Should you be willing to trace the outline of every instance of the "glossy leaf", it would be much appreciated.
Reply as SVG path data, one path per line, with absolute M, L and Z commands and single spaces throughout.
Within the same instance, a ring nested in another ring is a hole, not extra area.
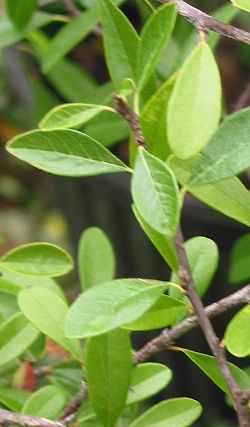
M 139 279 L 121 279 L 96 286 L 81 294 L 71 307 L 66 318 L 65 326 L 66 336 L 70 338 L 82 338 L 99 335 L 119 327 L 138 318 L 152 306 L 160 297 L 160 296 L 168 286 L 168 283 L 150 281 Z
M 190 182 L 191 185 L 201 185 L 213 183 L 238 174 L 250 166 L 250 142 L 247 134 L 250 132 L 250 108 L 247 108 L 231 115 L 226 119 L 218 130 L 214 135 L 210 142 L 202 152 L 200 157 L 194 167 Z
M 103 34 L 105 53 L 107 63 L 112 81 L 113 81 L 118 90 L 124 79 L 130 78 L 135 81 L 136 79 L 136 66 L 137 50 L 139 42 L 139 38 L 135 30 L 127 18 L 119 8 L 110 0 L 99 0 L 98 2 L 100 18 L 103 30 Z
M 184 303 L 166 295 L 162 295 L 156 303 L 145 313 L 138 319 L 133 322 L 123 327 L 130 330 L 137 331 L 151 330 L 163 328 L 171 325 L 175 322 L 178 317 L 184 315 L 186 311 L 186 308 Z
M 195 155 L 206 145 L 219 124 L 221 112 L 221 86 L 219 72 L 214 57 L 207 43 L 201 42 L 193 51 L 178 74 L 177 81 L 169 103 L 168 114 L 168 135 L 170 147 L 175 155 L 182 159 L 186 159 Z
M 29 415 L 38 417 L 43 418 L 47 418 L 52 420 L 56 420 L 61 413 L 66 403 L 66 396 L 62 389 L 51 385 L 40 388 L 38 391 L 33 393 L 23 406 L 22 413 L 25 415 Z
M 184 349 L 179 349 L 194 363 L 225 393 L 229 393 L 228 387 L 218 365 L 217 360 L 212 356 Z M 231 372 L 238 384 L 242 389 L 248 389 L 250 382 L 249 377 L 246 373 L 235 365 L 231 363 L 229 363 L 230 368 Z
M 200 296 L 205 295 L 212 280 L 216 270 L 218 266 L 219 256 L 219 252 L 216 243 L 209 239 L 208 238 L 199 236 L 188 240 L 185 244 L 186 249 L 190 267 L 191 267 L 192 274 L 196 288 Z M 179 279 L 177 275 L 173 275 L 170 281 L 180 284 Z M 172 296 L 175 296 L 176 291 L 173 287 L 170 291 Z
M 172 427 L 175 425 L 179 427 L 187 427 L 193 424 L 193 422 L 200 417 L 202 410 L 201 405 L 196 401 L 192 399 L 186 398 L 176 398 L 163 401 L 155 405 L 149 409 L 145 412 L 131 424 L 131 427 L 152 427 L 156 426 L 161 427 Z
M 250 234 L 248 233 L 239 238 L 236 242 L 233 248 L 230 259 L 230 263 L 229 278 L 230 282 L 234 284 L 241 283 L 248 280 L 250 277 Z
M 62 104 L 49 111 L 40 123 L 39 125 L 40 129 L 45 130 L 51 130 L 72 128 L 76 128 L 82 125 L 90 120 L 99 114 L 104 111 L 109 111 L 114 112 L 114 110 L 109 107 L 100 105 L 91 104 L 75 103 L 70 104 Z
M 9 16 L 12 21 L 16 27 L 20 30 L 21 30 L 26 27 L 26 26 L 30 20 L 38 4 L 38 0 L 5 0 L 6 8 Z
M 250 305 L 247 306 L 240 310 L 233 318 L 228 325 L 227 328 L 224 341 L 227 348 L 229 352 L 235 356 L 240 357 L 245 357 L 250 355 Z
M 244 224 L 250 227 L 250 194 L 238 178 L 229 178 L 219 182 L 202 186 L 196 186 L 188 184 L 189 178 L 192 173 L 193 167 L 193 161 L 181 161 L 173 157 L 169 162 L 171 167 L 174 171 L 180 183 L 185 186 L 188 191 L 195 197 L 219 212 Z
M 25 402 L 30 395 L 30 391 L 18 389 L 6 387 L 0 387 L 0 403 L 2 404 L 10 410 L 16 412 L 20 412 Z
M 19 356 L 32 344 L 39 334 L 39 332 L 20 312 L 15 314 L 3 323 L 1 324 L 0 329 L 0 365 L 4 365 Z
M 170 369 L 164 365 L 157 363 L 144 363 L 136 366 L 133 369 L 131 377 L 129 392 L 127 400 L 127 405 L 142 401 L 154 395 L 166 387 L 170 382 L 172 378 L 172 373 Z
M 81 14 L 63 26 L 50 42 L 42 61 L 42 67 L 44 72 L 46 73 L 53 67 L 65 56 L 79 43 L 94 29 L 98 22 L 96 9 L 92 7 L 92 9 Z
M 60 345 L 71 353 L 75 358 L 80 359 L 80 349 L 77 342 L 68 340 L 65 336 L 64 331 L 64 321 L 68 308 L 66 302 L 52 291 L 48 289 L 46 289 L 36 286 L 24 290 L 19 294 L 18 301 L 20 308 L 25 316 L 43 333 L 51 338 Z
M 132 192 L 133 198 L 136 208 L 145 221 L 154 229 L 160 233 L 170 236 L 174 235 L 176 230 L 179 218 L 179 211 L 178 188 L 174 175 L 165 163 L 153 156 L 143 149 L 140 149 L 138 152 L 135 169 L 132 181 Z
M 250 1 L 248 0 L 231 0 L 234 6 L 235 6 L 245 11 L 250 12 Z
M 69 272 L 73 266 L 73 261 L 69 254 L 58 246 L 46 243 L 32 243 L 17 247 L 10 251 L 0 258 L 0 267 L 8 271 L 19 274 L 28 275 L 26 276 L 52 277 L 61 276 Z
M 78 253 L 78 260 L 81 285 L 83 290 L 91 287 L 111 280 L 114 278 L 115 270 L 115 258 L 112 246 L 106 234 L 100 229 L 92 226 L 83 233 L 80 239 Z
M 120 415 L 126 403 L 130 380 L 130 375 L 132 368 L 132 354 L 128 332 L 118 329 L 105 334 L 90 338 L 87 345 L 86 356 L 86 367 L 89 390 L 90 399 L 97 414 L 105 427 L 112 427 Z
M 162 52 L 166 45 L 170 37 L 174 27 L 176 16 L 176 10 L 174 4 L 165 4 L 158 8 L 153 12 L 143 28 L 141 36 L 141 41 L 138 46 L 138 51 L 137 76 L 139 88 L 142 88 L 151 76 Z
M 11 154 L 43 171 L 58 175 L 79 177 L 77 176 L 86 176 L 95 175 L 103 173 L 111 173 L 124 171 L 128 170 L 124 164 L 110 152 L 99 143 L 88 136 L 80 132 L 71 130 L 56 130 L 52 131 L 32 131 L 15 138 L 8 144 L 7 149 Z
M 171 93 L 173 89 L 176 78 L 176 74 L 174 76 L 165 82 L 156 92 L 149 100 L 145 106 L 141 114 L 140 120 L 142 128 L 143 133 L 147 143 L 147 147 L 150 153 L 161 159 L 165 161 L 167 157 L 170 153 L 170 149 L 168 144 L 167 129 L 167 110 Z

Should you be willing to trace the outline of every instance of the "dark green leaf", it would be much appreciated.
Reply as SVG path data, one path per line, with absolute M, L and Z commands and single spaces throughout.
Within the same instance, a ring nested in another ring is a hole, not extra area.
M 16 27 L 20 30 L 24 29 L 27 25 L 31 19 L 34 12 L 38 4 L 38 0 L 5 0 L 6 8 L 9 16 L 12 21 Z
M 249 279 L 250 277 L 250 234 L 245 234 L 237 240 L 233 248 L 231 255 L 230 263 L 229 278 L 230 282 L 234 284 L 241 283 Z

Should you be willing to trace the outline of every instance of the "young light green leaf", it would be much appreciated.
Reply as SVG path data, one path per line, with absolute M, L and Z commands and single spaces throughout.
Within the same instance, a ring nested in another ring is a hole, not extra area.
M 44 72 L 46 73 L 52 69 L 57 63 L 90 33 L 97 24 L 98 21 L 96 8 L 92 8 L 92 9 L 80 14 L 79 16 L 73 19 L 68 23 L 63 26 L 50 42 L 47 50 L 45 54 L 42 59 L 42 67 Z
M 224 340 L 225 340 L 225 344 L 227 348 L 230 353 L 237 357 L 245 357 L 250 355 L 250 305 L 247 306 L 240 310 L 233 318 L 228 325 L 227 328 Z
M 178 260 L 174 240 L 171 236 L 170 238 L 158 232 L 147 224 L 138 211 L 134 205 L 132 205 L 132 209 L 135 216 L 138 222 L 149 239 L 153 244 L 164 259 L 173 271 L 178 271 Z
M 57 175 L 77 177 L 95 175 L 105 173 L 113 173 L 129 170 L 123 163 L 104 147 L 99 143 L 85 134 L 77 131 L 69 130 L 54 130 L 50 131 L 32 131 L 14 138 L 7 146 L 7 150 L 16 157 L 36 167 L 41 170 Z
M 112 108 L 106 106 L 91 104 L 75 103 L 70 104 L 62 104 L 49 111 L 39 124 L 40 129 L 45 130 L 52 130 L 61 129 L 76 128 L 82 125 L 90 120 L 99 114 L 104 111 L 115 112 Z
M 239 8 L 245 11 L 250 12 L 250 0 L 231 0 L 234 6 Z
M 22 354 L 34 341 L 39 335 L 39 331 L 24 317 L 22 313 L 18 312 L 1 324 L 0 329 L 0 365 L 3 365 L 11 361 Z
M 38 4 L 38 0 L 5 0 L 5 1 L 7 12 L 10 18 L 14 24 L 18 29 L 19 30 L 23 30 L 26 26 L 32 17 L 33 14 Z
M 220 182 L 215 183 L 202 186 L 194 186 L 187 184 L 192 173 L 194 161 L 181 161 L 174 157 L 168 161 L 174 171 L 180 183 L 185 186 L 188 191 L 194 196 L 214 209 L 235 220 L 248 226 L 250 226 L 250 193 L 241 182 L 238 178 L 235 177 L 226 179 Z
M 55 245 L 44 243 L 32 243 L 30 244 L 22 245 L 8 252 L 0 258 L 0 267 L 5 270 L 15 273 L 29 276 L 52 277 L 62 276 L 72 270 L 73 265 L 73 261 L 71 257 L 67 252 Z
M 214 135 L 209 143 L 202 152 L 194 167 L 190 182 L 191 185 L 201 185 L 213 183 L 238 174 L 250 166 L 250 142 L 247 134 L 250 132 L 250 107 L 228 116 Z
M 186 307 L 184 303 L 166 295 L 162 295 L 156 303 L 145 313 L 138 319 L 124 326 L 125 328 L 130 330 L 137 331 L 151 330 L 163 328 L 172 325 L 176 320 L 179 316 L 183 316 L 186 312 Z
M 154 395 L 163 389 L 168 385 L 172 378 L 172 373 L 170 369 L 164 365 L 157 363 L 143 363 L 145 364 L 140 364 L 134 367 L 132 372 L 129 392 L 127 400 L 127 405 L 133 404 L 144 400 Z
M 138 83 L 140 89 L 145 85 L 152 74 L 163 50 L 166 46 L 174 27 L 176 16 L 176 12 L 175 5 L 171 4 L 165 4 L 158 8 L 153 12 L 143 28 L 141 36 L 141 41 L 138 45 L 137 77 Z
M 169 236 L 173 236 L 176 230 L 179 218 L 179 210 L 178 187 L 174 174 L 172 172 L 164 162 L 150 154 L 142 148 L 138 152 L 134 174 L 132 180 L 132 194 L 135 205 L 138 211 L 145 221 L 154 229 L 160 233 Z
M 36 327 L 40 331 L 51 338 L 68 351 L 77 359 L 81 359 L 80 348 L 77 342 L 69 340 L 65 337 L 64 330 L 64 322 L 68 309 L 66 302 L 52 291 L 47 289 L 37 286 L 35 287 L 27 288 L 20 293 L 18 297 L 18 301 L 20 308 L 23 313 Z
M 147 147 L 150 153 L 161 159 L 165 161 L 167 157 L 170 153 L 170 149 L 168 144 L 167 131 L 167 110 L 169 101 L 176 79 L 176 75 L 174 75 L 161 86 L 156 92 L 149 100 L 145 106 L 141 114 L 140 120 L 142 128 L 143 133 L 147 143 Z
M 132 368 L 132 354 L 129 336 L 127 332 L 119 329 L 117 329 L 106 334 L 90 338 L 87 345 L 86 356 L 86 368 L 90 399 L 97 414 L 105 427 L 112 427 L 115 423 L 120 415 L 126 403 L 130 380 L 130 375 Z
M 194 363 L 225 393 L 229 393 L 228 387 L 222 374 L 219 367 L 215 357 L 209 355 L 196 352 L 189 350 L 179 348 L 180 352 L 181 351 Z M 229 362 L 229 365 L 231 372 L 238 384 L 242 389 L 248 389 L 250 382 L 249 377 L 246 372 L 242 370 L 235 365 Z
M 205 237 L 198 236 L 193 238 L 189 240 L 185 243 L 189 264 L 191 268 L 192 274 L 197 291 L 200 296 L 204 296 L 211 282 L 216 270 L 218 266 L 219 256 L 219 252 L 216 243 L 209 239 Z M 174 283 L 180 283 L 178 276 L 175 273 L 170 280 Z M 170 288 L 170 295 L 175 296 L 178 291 L 174 288 Z
M 84 338 L 99 335 L 119 327 L 138 318 L 153 305 L 154 305 L 164 291 L 168 288 L 168 283 L 138 279 L 121 279 L 96 286 L 81 294 L 71 307 L 66 317 L 65 326 L 65 333 L 68 338 Z
M 65 405 L 66 401 L 66 396 L 63 390 L 59 388 L 52 385 L 50 385 L 41 388 L 30 396 L 30 397 L 25 403 L 22 410 L 22 414 L 43 418 L 47 418 L 52 420 L 56 420 L 61 413 Z
M 236 242 L 233 248 L 230 259 L 229 281 L 233 284 L 241 283 L 249 279 L 250 277 L 250 234 L 248 233 L 239 238 Z
M 207 43 L 201 42 L 194 50 L 191 55 L 186 61 L 178 76 L 176 84 L 169 102 L 168 115 L 168 135 L 170 147 L 175 155 L 183 160 L 193 156 L 205 146 L 216 129 L 219 123 L 221 112 L 221 83 L 218 68 L 212 53 Z
M 115 258 L 112 246 L 107 236 L 101 229 L 94 227 L 85 230 L 80 239 L 78 251 L 78 261 L 81 284 L 83 290 L 91 287 L 111 280 L 114 278 L 115 270 Z
M 18 305 L 16 300 L 16 296 L 8 294 L 5 293 L 0 291 L 0 316 L 1 320 L 10 318 L 13 315 L 19 311 Z
M 135 30 L 127 18 L 119 8 L 110 0 L 99 0 L 98 3 L 100 18 L 103 30 L 104 46 L 107 63 L 112 80 L 118 90 L 124 79 L 130 78 L 135 81 L 136 79 L 136 69 L 137 51 L 140 40 Z
M 187 427 L 193 424 L 193 422 L 200 417 L 202 410 L 200 403 L 192 399 L 186 398 L 176 398 L 163 401 L 155 405 L 145 412 L 130 425 L 130 427 L 172 427 L 175 425 L 179 427 Z
M 7 387 L 0 387 L 0 403 L 12 411 L 19 412 L 20 412 L 25 402 L 30 395 L 31 394 L 27 390 L 11 388 Z

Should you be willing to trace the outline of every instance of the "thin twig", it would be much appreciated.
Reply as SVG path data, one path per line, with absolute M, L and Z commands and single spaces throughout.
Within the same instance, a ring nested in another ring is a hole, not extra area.
M 184 320 L 172 329 L 168 329 L 164 330 L 161 334 L 147 343 L 140 349 L 135 353 L 134 358 L 134 363 L 140 363 L 145 361 L 151 358 L 154 354 L 164 350 L 172 346 L 175 342 L 178 339 L 187 333 L 191 330 L 199 326 L 197 316 L 191 316 Z M 231 295 L 220 300 L 210 305 L 205 308 L 206 315 L 211 319 L 223 314 L 232 309 L 238 306 L 243 304 L 250 303 L 250 284 L 240 290 Z
M 208 31 L 213 31 L 222 35 L 223 36 L 231 38 L 239 42 L 250 44 L 250 33 L 231 25 L 222 23 L 216 19 L 194 7 L 182 0 L 157 0 L 161 3 L 175 3 L 176 6 L 179 13 L 183 16 L 190 22 L 199 30 Z
M 76 414 L 77 413 L 79 408 L 83 401 L 87 398 L 88 394 L 88 390 L 87 385 L 85 381 L 81 381 L 81 384 L 79 392 L 75 395 L 69 404 L 64 410 L 63 416 L 61 417 L 61 421 L 66 424 L 73 419 Z
M 145 147 L 146 143 L 141 129 L 139 118 L 135 111 L 132 110 L 124 98 L 114 93 L 113 98 L 116 103 L 116 110 L 129 124 L 134 135 L 136 144 Z
M 40 418 L 32 416 L 23 415 L 18 413 L 11 412 L 3 409 L 0 409 L 0 423 L 1 425 L 12 424 L 17 424 L 21 426 L 34 427 L 66 427 L 64 423 L 62 422 L 49 420 L 44 418 Z
M 74 0 L 62 0 L 63 3 L 65 8 L 69 14 L 70 15 L 73 17 L 76 17 L 80 15 L 80 12 L 76 6 L 75 7 Z
M 201 300 L 196 290 L 188 260 L 181 229 L 179 229 L 176 235 L 176 248 L 180 266 L 179 275 L 183 287 L 186 291 L 192 305 L 198 321 L 212 353 L 216 358 L 222 374 L 228 386 L 235 408 L 238 417 L 239 427 L 250 427 L 249 409 L 248 406 L 249 393 L 241 390 L 230 370 L 226 357 L 224 349 L 221 345 L 203 305 Z

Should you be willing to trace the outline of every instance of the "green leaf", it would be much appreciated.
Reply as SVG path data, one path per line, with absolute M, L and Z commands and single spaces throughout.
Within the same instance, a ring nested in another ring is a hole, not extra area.
M 81 294 L 71 307 L 66 318 L 65 324 L 66 336 L 70 338 L 82 338 L 99 335 L 119 327 L 138 318 L 152 306 L 159 299 L 161 295 L 168 287 L 168 283 L 138 279 L 121 279 L 96 286 Z
M 173 173 L 164 162 L 150 154 L 142 148 L 138 152 L 134 174 L 132 180 L 132 194 L 135 205 L 138 211 L 145 221 L 154 229 L 160 233 L 170 236 L 175 234 L 179 218 L 178 186 Z
M 175 155 L 183 160 L 193 156 L 205 146 L 218 126 L 221 114 L 221 86 L 219 72 L 214 57 L 207 43 L 201 42 L 193 51 L 184 64 L 178 75 L 176 84 L 169 102 L 168 115 L 168 135 L 170 147 Z
M 73 264 L 72 258 L 70 256 L 67 252 L 55 245 L 44 243 L 32 243 L 17 247 L 10 251 L 0 258 L 0 267 L 8 271 L 29 276 L 50 277 L 62 276 L 72 270 Z
M 36 286 L 24 290 L 19 294 L 18 301 L 20 308 L 23 313 L 36 327 L 40 331 L 51 338 L 60 345 L 71 353 L 75 358 L 80 359 L 80 349 L 78 343 L 67 339 L 64 333 L 64 322 L 68 308 L 66 302 L 52 291 L 48 289 L 46 289 Z
M 249 279 L 250 277 L 250 234 L 248 233 L 239 238 L 236 242 L 233 248 L 230 259 L 229 281 L 234 284 L 241 283 Z
M 214 357 L 209 355 L 196 352 L 189 350 L 178 348 L 181 351 L 207 375 L 222 391 L 229 394 L 229 390 L 227 385 L 218 365 L 217 361 Z M 242 389 L 249 389 L 249 377 L 246 372 L 245 372 L 230 362 L 229 365 L 231 372 L 238 384 Z
M 0 291 L 0 315 L 1 319 L 7 319 L 17 312 L 18 311 L 19 311 L 16 299 L 16 296 L 10 295 Z
M 212 240 L 205 237 L 198 236 L 193 238 L 189 240 L 185 243 L 189 264 L 191 268 L 192 274 L 196 288 L 200 296 L 205 295 L 212 280 L 218 266 L 219 256 L 219 252 L 216 243 Z M 180 284 L 180 280 L 175 273 L 171 278 L 171 282 Z M 174 288 L 170 288 L 170 295 L 175 296 L 178 291 Z
M 220 182 L 201 186 L 194 186 L 187 184 L 193 169 L 193 161 L 180 161 L 174 157 L 168 161 L 174 171 L 180 183 L 186 186 L 186 189 L 194 196 L 214 209 L 235 220 L 248 226 L 250 226 L 250 193 L 237 177 L 226 179 Z
M 170 153 L 170 149 L 168 144 L 167 129 L 167 110 L 169 101 L 176 79 L 176 75 L 174 75 L 161 86 L 156 92 L 149 100 L 145 106 L 141 114 L 140 120 L 142 128 L 143 133 L 146 140 L 148 150 L 152 154 L 161 159 L 165 161 L 167 157 Z
M 114 4 L 111 0 L 100 0 L 98 2 L 100 18 L 103 30 L 105 54 L 111 78 L 118 90 L 124 79 L 129 78 L 135 81 L 136 79 L 136 71 L 137 51 L 140 40 L 135 30 L 125 15 Z
M 3 365 L 14 359 L 19 356 L 32 344 L 39 334 L 39 331 L 33 327 L 27 319 L 20 312 L 15 314 L 3 323 L 0 326 L 0 365 Z
M 30 394 L 31 393 L 26 390 L 17 389 L 5 387 L 0 387 L 0 403 L 12 411 L 19 412 L 20 412 L 25 402 L 30 395 Z
M 190 182 L 191 185 L 201 185 L 213 183 L 238 174 L 250 166 L 250 144 L 248 134 L 250 131 L 250 107 L 233 114 L 226 118 L 207 146 L 202 152 L 194 167 Z
M 92 9 L 80 14 L 80 15 L 63 26 L 63 27 L 50 42 L 46 53 L 42 59 L 42 67 L 44 72 L 47 73 L 53 67 L 65 56 L 79 43 L 88 36 L 97 24 L 98 21 L 96 8 L 92 8 Z
M 175 244 L 174 239 L 166 236 L 158 232 L 148 225 L 139 213 L 135 206 L 133 204 L 132 209 L 135 216 L 138 222 L 145 233 L 149 239 L 156 248 L 163 258 L 165 260 L 172 270 L 177 272 L 179 267 L 178 265 L 178 261 Z
M 134 367 L 132 372 L 129 392 L 127 400 L 127 405 L 133 404 L 144 400 L 154 395 L 166 387 L 170 382 L 172 378 L 172 373 L 170 369 L 164 365 L 157 363 L 143 363 L 145 364 L 140 364 Z
M 24 29 L 28 23 L 31 19 L 34 12 L 38 4 L 38 0 L 5 0 L 6 8 L 8 14 L 10 18 L 16 27 L 20 30 Z
M 250 0 L 231 0 L 234 6 L 239 8 L 245 11 L 250 12 Z
M 174 4 L 165 4 L 158 8 L 153 12 L 143 28 L 141 36 L 141 41 L 138 45 L 138 50 L 137 77 L 139 88 L 140 89 L 145 85 L 152 74 L 163 50 L 166 46 L 174 27 L 176 16 L 176 9 Z
M 183 316 L 186 312 L 186 307 L 184 303 L 166 295 L 162 295 L 158 301 L 145 313 L 138 319 L 131 323 L 125 325 L 124 327 L 129 330 L 138 331 L 151 330 L 163 328 L 172 325 L 176 320 L 179 316 Z
M 132 368 L 132 354 L 128 332 L 118 329 L 105 334 L 90 338 L 87 345 L 86 358 L 86 368 L 89 390 L 90 399 L 97 414 L 105 427 L 112 427 L 115 423 L 120 415 L 126 403 L 130 379 L 130 375 Z
M 78 258 L 79 270 L 81 282 L 81 286 L 83 290 L 102 283 L 112 280 L 115 274 L 115 258 L 112 246 L 107 236 L 101 229 L 94 227 L 85 230 L 80 239 L 78 253 Z
M 75 103 L 70 104 L 63 104 L 56 107 L 47 113 L 39 125 L 40 129 L 45 130 L 65 129 L 70 128 L 76 128 L 84 124 L 102 112 L 105 111 L 116 113 L 114 112 L 116 111 L 109 107 L 100 105 L 91 104 Z
M 104 147 L 99 143 L 85 134 L 77 131 L 69 130 L 54 130 L 52 131 L 32 131 L 15 138 L 8 144 L 7 149 L 11 154 L 43 171 L 58 175 L 75 177 L 120 172 L 129 170 L 123 163 Z
M 163 401 L 156 405 L 155 405 L 145 412 L 138 418 L 132 423 L 130 427 L 171 427 L 175 426 L 182 427 L 187 427 L 193 424 L 194 421 L 200 417 L 202 410 L 200 403 L 192 399 L 186 398 L 176 398 Z
M 233 318 L 228 325 L 227 328 L 224 340 L 225 340 L 225 344 L 229 352 L 235 356 L 240 357 L 245 357 L 250 355 L 250 305 L 247 306 L 240 310 Z
M 47 418 L 52 420 L 56 420 L 61 413 L 66 403 L 66 396 L 63 390 L 54 386 L 50 385 L 41 388 L 37 391 L 33 393 L 23 406 L 22 413 L 26 415 L 34 416 L 42 418 Z

